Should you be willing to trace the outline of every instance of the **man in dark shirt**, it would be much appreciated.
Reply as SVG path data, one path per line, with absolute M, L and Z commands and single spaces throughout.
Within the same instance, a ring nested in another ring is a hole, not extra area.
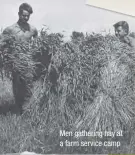
M 127 22 L 125 21 L 121 21 L 117 22 L 117 23 L 113 25 L 115 29 L 115 34 L 120 40 L 121 41 L 127 44 L 131 47 L 135 48 L 135 38 L 134 38 L 130 36 L 129 35 L 129 26 Z

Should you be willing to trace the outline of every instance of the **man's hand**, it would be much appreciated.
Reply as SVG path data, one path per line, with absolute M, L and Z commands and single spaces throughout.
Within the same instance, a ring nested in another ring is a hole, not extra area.
M 123 41 L 129 45 L 131 47 L 135 48 L 135 38 L 129 36 L 125 36 L 123 39 Z
M 125 43 L 130 44 L 130 38 L 127 36 L 126 35 L 123 39 L 123 40 Z

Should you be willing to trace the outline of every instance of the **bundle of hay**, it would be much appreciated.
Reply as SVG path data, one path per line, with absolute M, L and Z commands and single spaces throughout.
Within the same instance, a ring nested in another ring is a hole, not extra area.
M 72 125 L 79 116 L 83 114 L 84 109 L 87 105 L 91 104 L 94 99 L 96 90 L 99 82 L 99 78 L 100 68 L 102 63 L 105 58 L 105 54 L 103 55 L 102 49 L 96 52 L 98 44 L 103 37 L 100 35 L 87 37 L 77 44 L 73 42 L 69 42 L 63 43 L 58 34 L 56 34 L 55 37 L 52 37 L 52 42 L 46 42 L 46 37 L 42 37 L 42 49 L 45 49 L 46 47 L 50 47 L 48 53 L 53 53 L 51 57 L 50 63 L 47 69 L 47 73 L 44 77 L 44 83 L 38 85 L 43 85 L 37 90 L 42 90 L 37 93 L 35 92 L 32 100 L 29 104 L 26 109 L 32 111 L 32 113 L 37 113 L 37 109 L 40 113 L 44 113 L 44 111 L 47 111 L 52 119 L 54 116 L 56 118 L 55 114 L 59 112 L 58 121 L 63 122 L 63 124 Z M 50 73 L 54 68 L 58 75 L 58 79 L 57 77 L 55 85 L 51 82 Z M 95 37 L 95 41 L 97 45 L 95 47 L 91 44 L 94 37 Z M 55 88 L 55 94 L 52 90 L 52 84 Z M 49 38 L 54 35 L 53 34 L 47 37 Z M 33 108 L 37 106 L 39 108 Z M 48 111 L 47 107 L 50 109 Z M 100 52 L 101 58 L 99 55 Z M 45 42 L 46 44 L 43 44 Z
M 12 80 L 13 93 L 14 95 L 16 105 L 17 104 L 19 104 L 19 102 L 23 102 L 31 95 L 31 91 L 33 79 L 33 77 L 35 73 L 35 62 L 33 61 L 31 47 L 29 43 L 26 43 L 15 41 L 10 35 L 8 39 L 7 35 L 5 40 L 4 38 L 3 40 L 0 45 L 1 45 L 1 58 L 2 70 L 9 74 L 4 75 L 6 76 Z M 8 76 L 9 75 L 11 76 Z
M 119 41 L 116 37 L 108 35 L 104 36 L 97 34 L 86 35 L 80 42 L 73 41 L 75 42 L 70 41 L 65 43 L 61 40 L 57 34 L 52 34 L 46 37 L 46 34 L 40 38 L 39 46 L 42 51 L 41 53 L 46 52 L 51 54 L 50 62 L 48 67 L 43 67 L 46 72 L 43 76 L 43 80 L 36 82 L 35 85 L 32 98 L 25 108 L 26 112 L 24 116 L 28 119 L 32 126 L 37 127 L 38 125 L 38 129 L 43 131 L 42 134 L 47 135 L 47 138 L 42 141 L 43 144 L 50 144 L 51 149 L 54 145 L 59 149 L 58 139 L 59 131 L 60 129 L 73 130 L 102 130 L 116 131 L 122 129 L 129 128 L 130 125 L 135 113 L 134 84 L 135 67 L 134 51 L 129 47 Z M 55 86 L 55 92 L 51 90 L 53 84 L 50 79 L 50 73 L 54 68 L 58 75 Z M 37 61 L 40 62 L 41 56 L 37 57 Z M 50 38 L 52 42 L 46 41 Z M 45 57 L 42 54 L 42 61 Z
M 18 72 L 22 78 L 28 79 L 32 79 L 34 72 L 35 63 L 34 62 L 32 59 L 32 55 L 31 48 L 28 43 L 18 42 L 20 41 L 15 41 L 13 37 L 11 36 L 4 38 L 1 42 L 1 51 L 2 59 L 3 57 L 1 64 L 2 62 L 3 69 L 8 71 L 11 72 Z
M 42 77 L 44 78 L 48 72 L 48 71 L 52 73 L 48 68 L 51 62 L 51 65 L 53 60 L 52 60 L 54 55 L 61 49 L 63 42 L 63 35 L 62 35 L 59 33 L 49 34 L 44 30 L 42 30 L 38 38 L 31 42 L 31 46 L 32 56 L 35 63 L 36 61 L 36 73 L 35 80 L 37 80 L 41 78 Z M 51 69 L 53 68 L 55 67 L 51 67 Z M 52 79 L 51 83 L 53 81 Z M 52 78 L 54 77 L 49 77 Z
M 38 105 L 42 105 L 46 107 L 46 105 L 50 105 L 55 106 L 50 110 L 60 111 L 65 123 L 67 121 L 71 126 L 75 123 L 76 128 L 82 128 L 86 127 L 90 128 L 95 129 L 105 130 L 106 128 L 116 130 L 120 129 L 129 124 L 134 113 L 134 72 L 135 74 L 134 67 L 135 60 L 134 57 L 134 52 L 131 48 L 120 42 L 116 37 L 108 35 L 104 37 L 102 35 L 96 34 L 86 35 L 79 44 L 72 42 L 63 43 L 63 41 L 58 39 L 59 35 L 54 35 L 52 34 L 46 37 L 46 33 L 40 40 L 40 46 L 42 43 L 42 52 L 46 52 L 46 47 L 49 47 L 47 52 L 52 54 L 46 73 L 44 77 L 44 82 L 41 87 L 41 94 L 39 90 L 38 100 L 34 104 L 33 100 L 31 106 Z M 55 86 L 56 94 L 53 94 L 51 90 L 52 83 L 50 83 L 50 71 L 54 68 L 58 75 L 57 82 Z M 52 43 L 49 42 L 49 38 L 53 38 Z M 44 109 L 42 106 L 42 110 Z
M 124 44 L 119 42 L 117 39 L 106 36 L 104 41 L 102 45 L 103 49 L 102 49 L 106 55 L 107 60 L 100 70 L 100 80 L 97 91 L 96 92 L 95 98 L 91 105 L 88 105 L 85 111 L 84 117 L 79 120 L 76 121 L 76 128 L 82 130 L 80 129 L 85 129 L 95 131 L 106 131 L 104 130 L 113 131 L 124 130 L 127 129 L 128 131 L 132 124 L 132 121 L 135 115 L 135 98 L 134 94 L 135 86 L 134 88 L 135 68 L 135 54 L 134 50 Z

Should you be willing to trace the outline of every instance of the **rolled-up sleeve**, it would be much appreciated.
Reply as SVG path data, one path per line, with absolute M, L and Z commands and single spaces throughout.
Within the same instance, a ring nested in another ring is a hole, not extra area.
M 7 27 L 7 29 L 6 27 L 2 33 L 1 32 L 0 39 L 0 49 L 5 46 L 6 43 L 8 39 L 11 34 L 11 31 L 9 27 Z
M 7 34 L 10 35 L 11 33 L 11 31 L 9 27 L 8 27 L 3 30 L 3 34 Z

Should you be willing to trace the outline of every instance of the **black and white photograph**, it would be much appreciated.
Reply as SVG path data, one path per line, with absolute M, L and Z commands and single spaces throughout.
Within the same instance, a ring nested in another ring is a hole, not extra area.
M 135 154 L 135 17 L 122 14 L 87 5 L 84 0 L 0 0 L 1 3 L 0 8 L 0 154 L 18 154 L 22 155 L 55 154 L 114 154 Z

